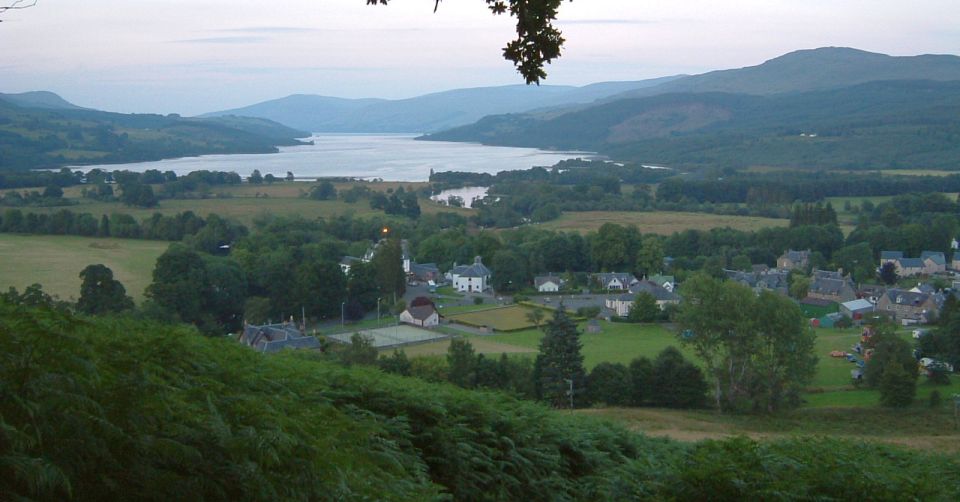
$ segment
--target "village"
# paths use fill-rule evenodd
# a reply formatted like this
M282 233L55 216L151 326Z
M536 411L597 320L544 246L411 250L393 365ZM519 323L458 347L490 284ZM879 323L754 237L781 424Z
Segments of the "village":
M343 332L327 335L330 341L349 344L354 332L369 337L376 348L385 349L440 340L464 334L479 335L509 332L534 326L535 310L550 311L561 307L587 321L584 331L599 334L602 330L598 321L617 322L670 322L672 313L682 301L682 286L669 271L670 257L664 259L664 273L639 278L629 272L601 272L588 274L586 283L569 273L551 273L537 276L516 294L498 294L491 282L494 272L477 256L471 264L455 265L445 273L434 263L417 263L412 257L407 240L402 240L401 263L408 285L404 309L389 316L378 309L374 326L362 322L356 328L340 319ZM867 320L883 318L904 327L915 326L914 337L922 336L927 330L919 326L935 323L947 297L960 295L960 259L948 260L944 252L924 251L917 257L906 257L901 251L883 251L876 268L877 281L857 283L844 270L823 270L811 267L811 250L787 249L777 260L776 267L753 265L750 270L723 269L723 278L747 286L756 293L768 291L794 299L800 306L812 328L846 328L860 326ZM289 322L263 326L247 325L239 340L264 352L271 352L287 348L320 348L316 338L306 334L306 325L291 318ZM353 264L371 262L382 240L360 257L344 256L339 264L345 276ZM654 304L660 315L634 316L638 301ZM492 316L479 316L468 311L492 311ZM516 323L504 322L505 318L517 318L521 319Z

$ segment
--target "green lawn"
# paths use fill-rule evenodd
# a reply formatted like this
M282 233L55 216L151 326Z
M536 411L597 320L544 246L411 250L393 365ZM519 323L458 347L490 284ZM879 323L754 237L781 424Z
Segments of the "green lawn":
M70 236L29 236L0 234L0 288L5 289L12 286L21 290L32 283L40 283L46 292L57 295L64 299L79 297L80 281L78 273L89 264L103 264L113 270L115 276L126 288L127 292L138 302L142 300L145 288L149 285L156 260L169 246L169 242L125 239L104 239Z
M498 331L513 331L533 327L534 323L527 319L527 316L533 309L515 305L504 307L499 307L449 315L445 316L452 321L475 327L486 326Z

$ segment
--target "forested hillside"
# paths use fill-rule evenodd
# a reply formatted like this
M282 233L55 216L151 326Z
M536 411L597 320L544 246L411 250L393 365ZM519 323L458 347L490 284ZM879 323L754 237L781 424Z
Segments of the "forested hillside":
M227 338L206 338L191 329L129 319L81 318L47 307L13 306L0 302L0 490L5 498L43 500L280 500L739 500L750 499L847 500L867 497L872 500L956 500L960 483L960 464L955 457L929 455L887 447L832 440L801 439L760 443L742 439L688 445L643 437L604 422L567 415L496 393L471 391L384 374L374 369L342 368L319 354L261 355Z
M0 95L0 171L21 170L81 164L130 162L217 153L274 153L278 146L299 144L297 139L310 135L264 119L228 117L205 119L183 118L177 115L123 114L78 108L49 93L41 93L18 98L19 106Z
M755 165L859 169L916 167L960 169L960 82L910 81L884 81L831 90L769 96L720 93L686 93L622 100L593 106L557 116L505 115L487 117L475 124L431 135L423 139L446 141L477 141L489 144L598 151L619 159L674 166L724 166L739 167Z

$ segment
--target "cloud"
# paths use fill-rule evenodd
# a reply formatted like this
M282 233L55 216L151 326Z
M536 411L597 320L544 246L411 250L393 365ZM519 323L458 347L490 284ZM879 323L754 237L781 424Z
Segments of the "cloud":
M246 44L259 43L268 39L256 36L225 36L223 37L213 37L190 39L177 40L171 41L171 43L194 44Z
M247 27L213 30L215 31L225 33L241 33L264 34L306 33L323 31L322 29L314 28L297 27L289 26L253 26Z
M617 25L644 25L661 23L661 21L652 20L632 19L575 19L571 20L558 20L556 24L565 25Z

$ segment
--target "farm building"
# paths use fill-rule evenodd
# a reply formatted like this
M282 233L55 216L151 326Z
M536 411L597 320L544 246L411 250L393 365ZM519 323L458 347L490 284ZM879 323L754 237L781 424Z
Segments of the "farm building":
M875 310L875 305L866 299L859 299L850 301L840 304L840 313L849 318L855 321L862 320L865 315Z
M400 314L400 322L421 327L433 327L439 325L439 315L433 303L429 298L423 297L418 297L413 300L405 311Z

